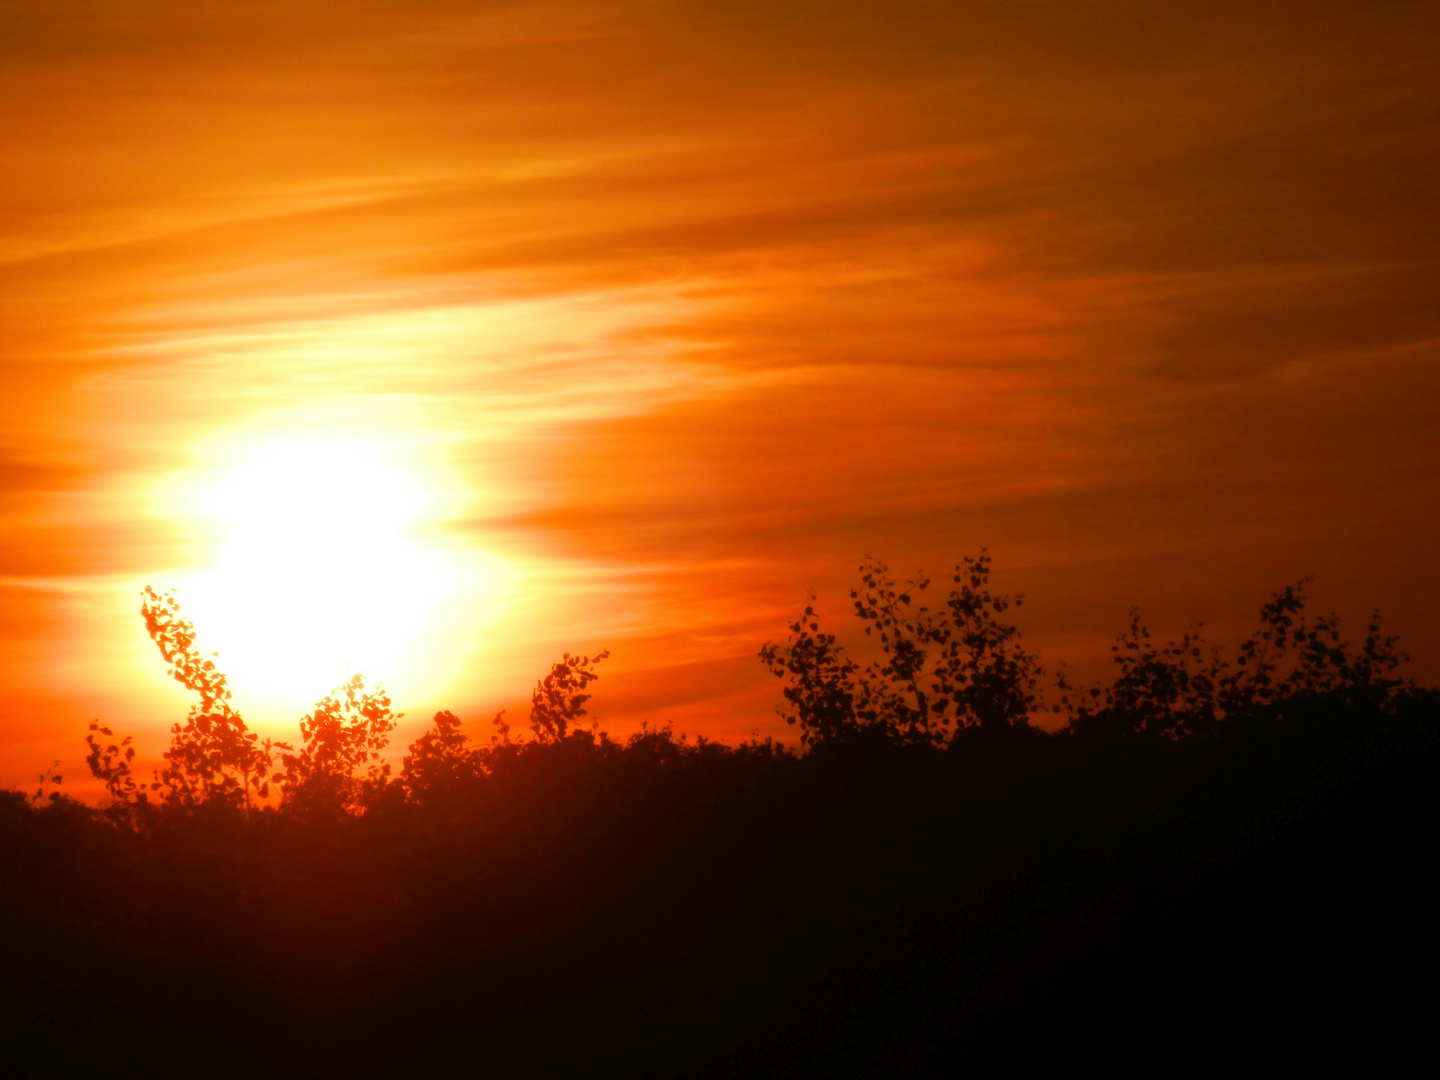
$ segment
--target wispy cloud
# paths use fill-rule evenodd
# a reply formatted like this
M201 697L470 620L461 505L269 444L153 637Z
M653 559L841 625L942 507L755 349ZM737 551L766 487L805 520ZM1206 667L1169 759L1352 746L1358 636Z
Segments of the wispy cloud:
M986 541L1028 582L1066 598L1035 616L1055 641L1089 641L1097 595L1160 596L1176 615L1232 616L1267 576L1338 566L1337 603L1390 600L1421 651L1437 582L1414 584L1412 553L1434 537L1440 226L1436 7L1419 3L1164 6L1136 3L468 3L112 4L24 0L0 15L0 568L13 712L50 681L47 656L110 655L76 700L159 700L125 681L102 626L132 616L117 584L204 561L214 543L156 497L227 437L305 429L402 436L433 446L473 497L442 526L450 542L511 557L519 589L469 681L454 682L461 706L491 705L573 639L612 647L618 721L647 715L736 733L773 723L743 658L812 587L833 592L865 551L932 567ZM25 581L115 597L79 611ZM1154 570L1181 551L1195 560L1183 590Z

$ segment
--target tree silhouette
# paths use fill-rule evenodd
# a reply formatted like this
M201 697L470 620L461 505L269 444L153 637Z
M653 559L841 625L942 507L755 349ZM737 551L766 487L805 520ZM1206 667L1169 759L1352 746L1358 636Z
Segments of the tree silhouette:
M414 804L434 806L446 801L457 791L476 783L485 772L484 754L481 749L469 746L469 740L461 729L461 720L447 710L435 713L431 727L412 742L403 760L400 780L408 800Z
M178 601L170 594L144 588L141 612L147 632L168 664L171 677L200 697L184 723L171 727L172 743L163 756L166 764L150 788L163 792L166 804L192 807L201 803L252 807L254 797L267 798L276 751L291 749L287 745L257 738L231 704L227 679L211 659L203 657L197 648L194 625L180 615Z
M610 656L607 649L593 657L573 656L565 651L562 660L555 663L549 673L537 683L531 698L530 727L537 741L544 743L553 743L565 740L575 724L586 715L585 703L592 697L584 690L600 676L592 668Z
M296 813L318 815L356 809L371 802L386 785L391 767L379 759L398 716L383 690L367 691L359 674L325 697L301 722L302 747L297 753L291 744L257 736L232 704L227 680L213 660L199 653L193 623L182 617L175 596L145 587L140 611L147 631L169 667L168 674L200 699L183 722L172 726L170 747L163 754L165 764L149 787L167 807L192 808L200 806L254 809L256 800L268 799L273 785L282 791L282 804ZM94 721L86 738L90 773L105 784L110 816L127 822L138 809L149 806L149 792L135 781L130 764L136 753L130 735L106 746L100 737L113 740L114 732Z
M1062 697L1059 709L1068 710L1071 729L1090 736L1140 735L1174 739L1211 732L1222 712L1217 699L1226 665L1216 649L1206 653L1198 622L1180 640L1158 647L1152 644L1150 632L1140 621L1138 610L1131 608L1129 625L1111 648L1119 672L1110 686L1090 688L1087 702L1083 696L1072 700L1078 689L1068 683L1062 671L1058 684Z
M512 740L503 710L491 720L496 732L486 746L471 746L458 718L449 711L435 713L431 727L412 742L402 763L400 782L409 803L433 808L453 805L457 794L469 790L506 763L512 762L531 748L557 746L581 734L591 740L595 729L581 730L577 723L587 715L588 687L600 677L593 667L610 656L606 650L593 657L565 653L533 690L529 717L533 740ZM602 733L600 744L610 745Z
M1171 739L1212 734L1220 724L1283 718L1290 705L1330 697L1351 708L1392 709L1405 691L1414 692L1414 684L1393 674L1408 656L1396 649L1397 638L1382 633L1378 612L1371 616L1363 646L1357 654L1342 638L1335 615L1305 616L1307 578L1275 593L1260 609L1258 629L1241 644L1233 666L1218 647L1205 650L1198 622L1179 640L1156 646L1133 608L1130 625L1112 648L1119 673L1108 687L1094 687L1079 697L1061 676L1062 705L1069 713L1069 730L1086 737L1144 736Z
M302 817L324 818L364 809L378 798L388 783L392 766L380 758L400 714L394 713L390 697L380 688L367 691L363 677L357 674L322 700L300 722L303 743L298 753L288 749L280 756L285 771L278 778L282 793L282 807Z
M107 740L115 738L112 730L93 719L85 740L90 752L85 759L91 775L104 783L107 796L106 814L114 818L127 821L136 807L148 803L148 793L139 786L132 773L131 765L136 753L131 735L105 746L97 735Z
M782 693L791 707L780 711L788 723L799 725L803 743L813 745L861 737L911 745L945 745L966 728L1005 729L1027 726L1042 669L1037 656L1021 645L1019 628L999 618L1022 599L995 595L989 590L990 558L983 551L977 558L965 557L952 574L953 587L938 611L915 601L932 584L924 575L897 587L884 564L871 559L860 565L861 584L849 593L866 635L878 639L883 656L862 669L846 656L833 634L821 633L813 603L790 628L791 636L784 646L766 642L759 655L776 676L789 681Z
M820 631L812 596L801 616L789 625L790 637L783 646L768 642L760 650L760 657L776 677L789 680L781 693L791 708L780 707L779 712L788 724L799 726L802 743L808 746L836 742L878 725L874 713L862 715L855 707L860 691L856 678L858 666L846 656L834 635Z

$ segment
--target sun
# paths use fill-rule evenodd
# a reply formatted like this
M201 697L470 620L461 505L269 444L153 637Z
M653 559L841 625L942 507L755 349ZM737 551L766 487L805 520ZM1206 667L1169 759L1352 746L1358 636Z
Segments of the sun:
M187 510L212 536L210 565L186 575L177 590L184 612L195 622L204 648L217 651L242 711L248 705L267 710L302 709L355 672L392 688L445 682L494 603L504 568L447 540L441 528L462 497L444 466L404 439L274 434L234 440L188 479Z

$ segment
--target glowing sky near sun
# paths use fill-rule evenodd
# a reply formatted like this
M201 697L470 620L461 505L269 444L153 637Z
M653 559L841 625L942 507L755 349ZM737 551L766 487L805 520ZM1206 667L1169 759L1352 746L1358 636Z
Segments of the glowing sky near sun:
M815 588L838 620L852 568L867 553L932 572L988 543L1003 587L1030 593L1024 623L1049 657L1095 663L1132 602L1166 630L1205 617L1222 637L1239 628L1269 589L1314 571L1320 602L1354 619L1380 604L1419 657L1436 657L1440 263L1440 9L1431 3L1193 4L1012 0L947 3L552 2L177 3L13 0L0 15L0 784L69 756L96 714L154 741L182 709L135 617L141 584L175 589L232 672L241 709L274 726L304 711L348 664L370 665L414 720L453 707L474 724L517 702L560 650L613 651L595 706L617 731L647 720L726 737L776 732L774 688L753 656Z
M223 658L232 691L251 708L282 714L320 685L337 685L354 673L384 673L387 685L410 695L441 690L430 685L462 670L472 651L465 638L485 632L505 598L506 567L437 535L432 523L446 519L445 466L375 438L327 437L317 424L302 435L260 433L242 437L189 477L189 498L174 490L161 492L164 510L213 528L216 542L200 557L201 567L173 582L186 612Z

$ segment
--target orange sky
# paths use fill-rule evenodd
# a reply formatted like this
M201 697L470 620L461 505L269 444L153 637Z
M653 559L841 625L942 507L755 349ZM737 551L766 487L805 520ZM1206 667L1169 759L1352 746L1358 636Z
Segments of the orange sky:
M1417 656L1416 674L1440 677L1436 419L1440 419L1440 9L1433 2L1171 3L1012 0L930 3L550 3L9 0L0 13L0 784L21 782L56 758L78 780L84 727L93 715L132 729L155 753L184 707L138 624L138 586L191 588L219 642L229 615L203 586L250 515L347 575L346 558L384 561L341 623L378 610L404 628L375 672L415 721L444 706L475 722L520 699L561 650L613 650L595 708L613 731L649 720L722 737L778 732L776 686L753 656L815 589L842 626L845 586L863 554L934 572L988 544L1001 588L1029 594L1020 621L1047 657L1090 672L1132 602L1163 632L1200 617L1233 642L1269 589L1314 572L1316 601L1355 622L1377 604ZM324 460L369 462L393 482L273 512L234 493L308 438L324 485ZM238 671L239 707L260 724L289 723L338 679L299 689ZM259 645L294 652L314 615L243 581L239 595L289 633Z

